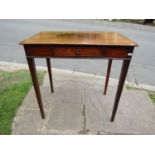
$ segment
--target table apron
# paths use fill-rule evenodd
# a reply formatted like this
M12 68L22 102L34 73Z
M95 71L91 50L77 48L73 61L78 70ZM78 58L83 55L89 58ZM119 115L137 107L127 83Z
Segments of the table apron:
M25 46L24 49L25 47L26 56L28 57L45 58L49 57L56 58L99 58L110 59L108 58L115 59L131 59L132 55L132 52L131 48L127 47L63 47L39 46Z

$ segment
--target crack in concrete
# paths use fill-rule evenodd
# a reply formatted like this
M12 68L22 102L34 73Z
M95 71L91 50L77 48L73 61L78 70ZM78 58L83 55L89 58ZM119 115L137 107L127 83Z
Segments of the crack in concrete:
M139 85L138 81L136 77L134 67L133 66L131 67L134 75L134 82L137 84L135 85Z
M86 111L85 107L86 109L85 104L85 91L82 91L81 95L82 105L82 114L84 123L83 124L83 131L86 131Z
M129 70L126 78L128 80L126 81L133 82L138 86L139 84L135 74L134 66L131 64L130 66L131 72L131 76L133 73L133 80L131 77L131 80L129 75L130 73Z
M53 107L54 106L50 106L49 109L49 114L47 111L46 116L46 117L44 121L44 123L42 127L39 132L41 132L45 130L49 130L46 128L48 122L50 118L50 114L52 113ZM54 100L53 101L54 103Z

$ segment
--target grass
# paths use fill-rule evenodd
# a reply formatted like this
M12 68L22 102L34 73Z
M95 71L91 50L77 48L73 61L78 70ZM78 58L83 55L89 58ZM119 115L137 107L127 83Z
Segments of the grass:
M155 92L149 92L148 94L151 99L155 105Z
M126 85L128 86L125 87L129 90L142 90L147 92L148 94L148 95L154 104L155 106L155 91L151 91L144 89L137 88Z
M16 114L17 109L18 109L22 102L25 96L28 92L32 85L31 78L29 72L25 70L19 70L21 71L11 72L0 71L0 134L11 134L11 128L12 122ZM40 84L42 83L44 75L45 75L45 71L39 71L38 74L38 79Z

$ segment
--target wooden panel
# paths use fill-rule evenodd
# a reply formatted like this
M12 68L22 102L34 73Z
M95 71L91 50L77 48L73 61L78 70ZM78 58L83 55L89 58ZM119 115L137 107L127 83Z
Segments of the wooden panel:
M27 56L42 57L52 57L53 55L52 51L50 46L24 46L26 53Z
M37 44L42 45L40 44L49 45L99 45L122 46L137 46L137 44L133 41L122 35L116 32L75 32L68 32L64 31L66 32L41 32L27 39L23 40L20 44L25 45L29 45L33 44L33 45Z
M110 58L127 58L128 56L128 48L118 47L107 47L109 48L105 48L105 55L103 56Z

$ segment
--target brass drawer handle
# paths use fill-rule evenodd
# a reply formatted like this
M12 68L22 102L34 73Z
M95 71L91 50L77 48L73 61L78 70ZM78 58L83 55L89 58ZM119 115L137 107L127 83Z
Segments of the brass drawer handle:
M80 50L78 49L76 49L76 53L75 51L76 55L80 55Z

